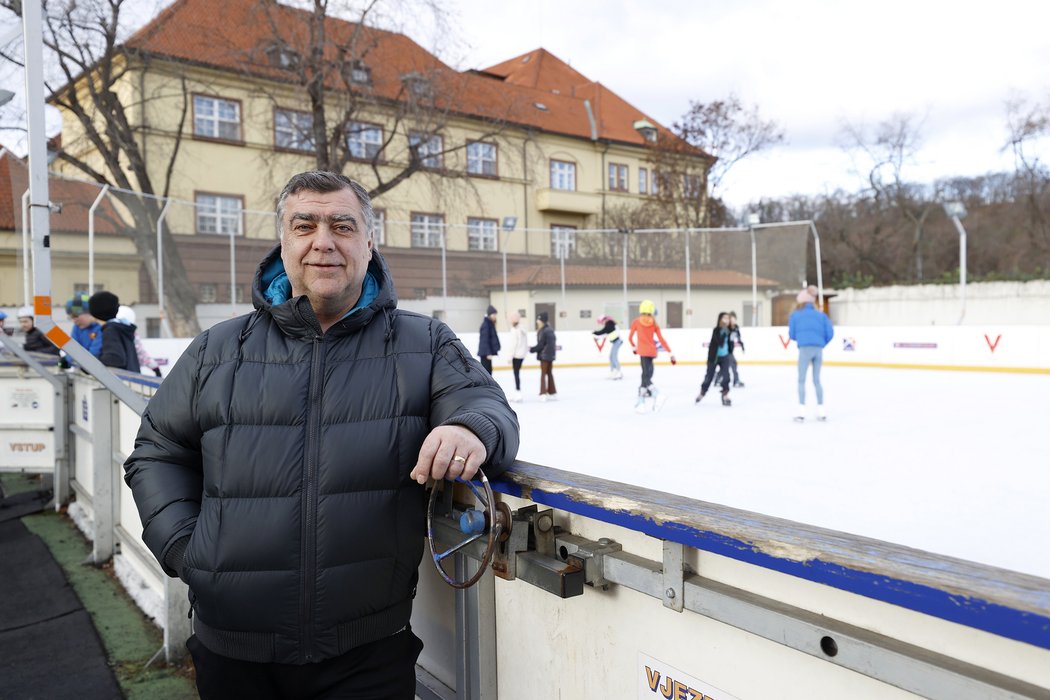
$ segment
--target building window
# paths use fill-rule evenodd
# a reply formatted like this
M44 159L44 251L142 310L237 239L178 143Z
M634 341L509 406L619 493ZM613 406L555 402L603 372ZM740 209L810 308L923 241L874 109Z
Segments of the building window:
M497 243L498 239L498 223L496 219L473 218L468 218L467 222L468 238L468 249L480 251L496 251L498 247Z
M229 196L210 194L196 194L196 223L197 233L207 234L233 235L238 236L242 234L242 222L243 198L238 196Z
M290 70L298 68L300 64L300 57L295 51L289 48L275 45L266 49L269 64L274 67Z
M571 226L552 225L551 230L552 255L557 259L566 258L571 257L575 249L575 238L576 228Z
M639 180L638 185L640 194L648 194L648 172L647 168L639 168Z
M105 290L105 285L102 283L95 283L93 291L89 291L89 287L88 283L84 282L82 283L74 283L73 288L74 293L86 293L90 295L91 293Z
M444 223L444 216L439 214L412 213L411 218L411 235L413 247L438 248L442 247Z
M575 163L551 159L550 164L550 189L575 191L576 187L576 167Z
M360 60L354 60L349 68L350 82L358 84L364 84L366 85L371 83L371 73L369 68Z
M409 135L409 143L410 147L415 148L424 168L437 169L442 167L443 139L441 135L433 134L427 134L420 132L411 132Z
M661 177L657 170L653 169L652 173L650 191L651 195L659 195L659 185Z
M349 154L355 158L370 160L375 159L382 147L383 141L383 129L379 125L362 122L351 122L348 127L347 138L347 146Z
M466 147L467 157L467 172L470 174L494 177L497 176L497 146L493 144L480 142L469 142Z
M215 284L204 283L199 286L199 303L215 303L217 299L217 289Z
M628 187L628 166L625 164L613 163L609 163L608 168L608 189L614 191L627 191Z
M702 180L700 176L695 174L683 174L683 194L686 199L699 199L702 194Z
M374 245L377 246L385 245L385 209L374 209L375 222L374 241Z
M309 152L315 149L313 137L313 115L308 112L289 110L275 110L275 144L277 148L299 151L305 151Z
M194 136L234 141L241 141L240 105L238 101L200 95L194 95Z

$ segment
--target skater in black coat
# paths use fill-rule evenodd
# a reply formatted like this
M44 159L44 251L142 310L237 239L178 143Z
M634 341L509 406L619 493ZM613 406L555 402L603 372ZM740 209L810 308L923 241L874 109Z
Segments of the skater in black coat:
M537 316L536 324L537 330L537 344L529 349L536 354L541 366L540 395L541 401L554 400L557 392L552 372L552 368L556 355L556 335L553 328L549 324L549 318L547 312L540 312Z
M59 349L47 339L41 331L35 327L35 321L31 307L24 307L18 311L18 319L21 329L25 335L23 346L25 350L33 352L39 352L54 355L59 355Z
M717 324L714 328L708 348L707 370L699 393L695 400L696 404L702 400L713 381L717 373L721 372L722 402L723 406L730 406L731 402L729 398L729 359L732 355L733 348L730 338L729 319L730 313L720 311Z

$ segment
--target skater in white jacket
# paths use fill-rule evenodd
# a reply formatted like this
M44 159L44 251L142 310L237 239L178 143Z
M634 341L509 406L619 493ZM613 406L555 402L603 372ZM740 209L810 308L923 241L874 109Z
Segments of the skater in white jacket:
M509 399L513 402L519 402L523 400L521 389L520 371L529 348L527 333L521 326L521 316L517 311L508 313L508 319L511 325L509 346L511 350L511 355L515 387L515 392Z

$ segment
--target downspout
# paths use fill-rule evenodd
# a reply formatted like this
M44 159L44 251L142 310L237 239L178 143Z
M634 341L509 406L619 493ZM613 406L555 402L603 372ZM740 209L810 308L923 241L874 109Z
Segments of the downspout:
M525 242L525 255L529 255L529 210L530 212L528 191L529 181L528 171L527 148L528 144L532 137L532 130L528 129L522 145L523 187L523 214L524 226L523 234Z
M588 119L590 128L590 136L592 143L597 144L599 137L597 124L591 104L589 100L584 100L584 105ZM601 197L601 218L600 227L605 227L606 203L606 187L600 187ZM604 182L606 165L605 158L608 148L607 140L601 157L601 165L599 175L599 183Z

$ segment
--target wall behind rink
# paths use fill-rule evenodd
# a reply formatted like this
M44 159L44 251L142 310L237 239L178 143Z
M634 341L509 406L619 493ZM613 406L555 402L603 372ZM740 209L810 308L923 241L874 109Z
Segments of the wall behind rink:
M908 326L874 327L847 326L835 328L835 336L825 350L824 361L832 364L886 367L1050 373L1050 326L987 325L983 326ZM797 359L797 347L789 338L787 327L743 327L741 331L746 352L736 354L740 363L794 363ZM601 365L607 364L610 343L599 349L600 340L585 331L557 332L559 349L555 367ZM680 363L705 364L711 329L668 329L662 331ZM626 341L628 332L620 330L625 340L620 352L620 363L627 365L638 363ZM500 334L505 349L493 368L509 368L506 334ZM478 333L459 334L469 351L476 352ZM669 355L660 352L658 362L669 363ZM526 366L535 365L535 355L526 358ZM535 332L529 332L529 342L535 342Z
M1050 326L989 325L968 326L893 326L887 327L845 326L835 328L835 336L825 350L824 361L830 364L903 368L1050 373ZM795 363L798 349L789 339L787 327L743 327L742 332L745 351L736 355L740 363L764 364ZM585 331L562 331L557 333L558 351L556 366L606 366L611 344ZM689 364L705 364L711 329L667 329L662 332L673 350L677 361ZM144 343L166 374L190 341L186 339L143 339ZM510 370L509 333L499 333L503 349L494 364L495 370ZM620 351L620 362L625 365L639 364L627 342L628 330L620 329L625 342ZM459 337L471 354L478 350L478 333L460 333ZM525 367L536 366L535 354L526 357ZM669 355L660 352L658 363L669 363ZM535 330L529 327L528 338L530 344L535 342Z

